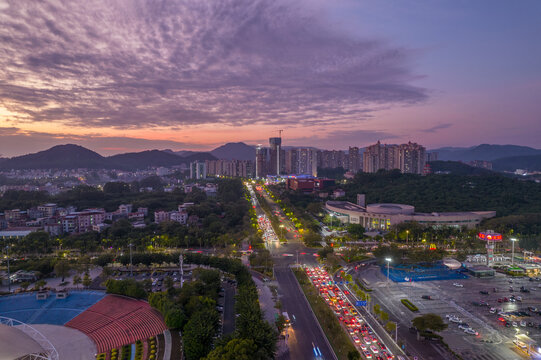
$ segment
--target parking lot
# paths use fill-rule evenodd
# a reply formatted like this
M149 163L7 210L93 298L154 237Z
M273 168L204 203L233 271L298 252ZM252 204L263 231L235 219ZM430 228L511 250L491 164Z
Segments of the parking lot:
M525 358L524 354L513 342L517 333L526 334L541 345L541 316L538 309L541 305L541 282L527 278L514 278L498 273L493 278L475 278L471 277L461 280L447 280L401 283L388 282L378 269L373 269L368 276L380 302L390 310L395 316L400 317L404 326L411 326L411 320L418 315L429 313L437 313L449 323L449 328L441 333L446 343L456 352L468 359L499 360L511 360ZM413 313L400 304L401 298L406 298L419 308L419 312ZM450 318L458 320L452 322Z

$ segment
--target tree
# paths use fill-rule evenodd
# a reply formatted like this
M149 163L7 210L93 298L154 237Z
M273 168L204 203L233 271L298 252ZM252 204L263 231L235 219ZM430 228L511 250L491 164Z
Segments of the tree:
M47 282L44 280L40 280L35 283L35 290L41 290L41 288L45 287L45 286Z
M373 308L373 312L377 315L379 315L381 311L381 306L378 304L374 304Z
M279 333L283 333L282 332L285 326L285 318L281 313L277 318L275 322L276 327Z
M82 283L82 280L80 275L76 274L75 276L74 274L72 281L73 285L75 285L78 289L78 285Z
M391 322L388 322L385 326L386 329L391 333L396 330L396 326L397 326L395 322L389 321Z
M65 260L61 260L56 263L54 270L55 269L56 276L60 276L62 277L61 281L64 282L66 276L68 276L71 269L71 267L69 263Z
M389 319L389 314L383 311L381 311L380 316L380 317L383 322L387 322Z
M184 328L183 335L185 355L188 360L198 360L207 355L211 347L213 339L216 333L219 317L217 313L214 309L204 309L194 313L190 318Z
M352 350L347 353L348 360L358 360L360 359L360 355L358 351L356 350Z
M109 182L104 185L103 192L107 194L121 194L128 193L130 192L130 188L129 184L122 182Z
M257 347L254 342L250 339L232 339L225 345L218 346L212 351L208 355L204 360L250 360L257 359L256 355Z
M85 273L83 278L82 283L85 288L87 288L91 285L92 281L92 279L90 277L88 272L86 273Z
M186 320L186 316L183 311L179 308L174 308L167 312L167 313L165 317L165 322L168 328L171 329L180 329L185 324Z
M443 319L437 314L430 313L414 318L412 322L414 327L416 327L419 331L430 330L437 332L443 331L447 328L448 324L444 323Z
M362 225L358 224L349 224L347 228L348 233L354 238L359 239L363 237L365 232L365 228Z
M166 276L168 277L165 277L164 281L164 285L166 289L172 288L174 284L173 280L170 276Z
M27 281L20 283L20 285L19 285L21 289L23 289L25 292L27 289L30 285L31 284Z

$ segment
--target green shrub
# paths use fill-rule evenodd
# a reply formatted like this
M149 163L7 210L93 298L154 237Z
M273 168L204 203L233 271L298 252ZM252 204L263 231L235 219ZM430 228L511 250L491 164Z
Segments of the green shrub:
M419 309L407 299L401 299L401 303L407 307L407 308L413 312L415 312L419 311Z

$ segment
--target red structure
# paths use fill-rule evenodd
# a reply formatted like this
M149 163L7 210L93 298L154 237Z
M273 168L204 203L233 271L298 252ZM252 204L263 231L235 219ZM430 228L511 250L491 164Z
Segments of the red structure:
M129 344L135 343L138 340L142 340L161 333L167 329L161 315L146 302L125 297L113 295L109 295L64 325L78 330L84 333L92 339L96 344L98 353L100 353Z
M478 233L478 237L479 239L486 242L487 256L487 265L488 265L493 262L494 257L494 253L495 243L497 242L501 242L502 240L502 235L491 230L487 230L487 231Z

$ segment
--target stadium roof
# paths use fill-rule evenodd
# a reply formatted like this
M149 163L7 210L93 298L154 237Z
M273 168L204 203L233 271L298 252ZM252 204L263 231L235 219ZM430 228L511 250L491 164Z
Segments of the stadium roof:
M44 349L34 340L23 332L15 327L8 326L0 323L0 359L16 359L31 354L45 353Z

